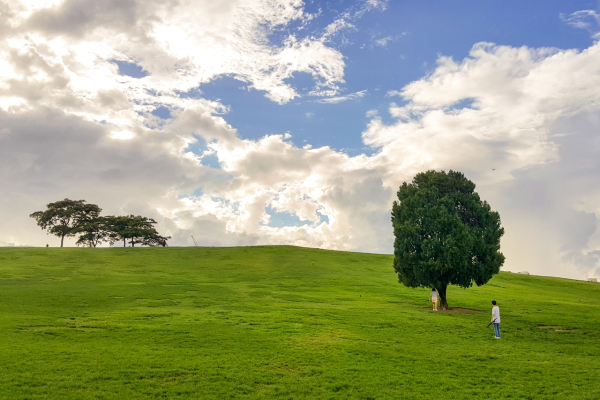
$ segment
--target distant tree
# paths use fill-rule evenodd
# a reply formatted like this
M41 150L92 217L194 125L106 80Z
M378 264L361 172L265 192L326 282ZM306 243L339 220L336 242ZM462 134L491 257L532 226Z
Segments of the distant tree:
M171 238L172 237L166 237L162 236L157 233L157 234L144 237L143 237L137 242L145 246L158 247L158 246L165 247L167 246L167 240Z
M111 242L111 244L117 241L123 240L123 247L126 247L127 239L131 237L136 225L135 217L132 215L128 216L110 216L106 217L109 228L109 235Z
M49 234L55 235L61 238L61 247L63 247L65 237L71 237L76 235L77 231L77 226L81 223L98 218L101 210L96 204L87 204L85 200L75 200L66 199L52 203L48 203L46 211L38 211L29 215L34 218L39 226L43 229L47 229Z
M409 287L427 287L437 289L440 296L440 308L448 309L446 294L447 286L453 284L465 288L471 287L474 282L478 287L488 282L494 274L498 273L505 259L504 255L500 252L500 240L505 230L501 227L499 214L491 210L487 202L481 200L475 190L475 184L466 178L462 173L451 170L447 173L430 170L416 175L411 183L403 183L398 192L398 201L393 202L392 219L395 237L394 248L394 268L398 275L399 282Z
M127 241L133 248L137 244L149 246L167 246L167 241L171 237L164 237L158 234L154 226L157 222L150 218L139 216L130 215L128 216L114 216L106 217L110 240L113 242L123 240L123 247L126 247Z
M82 246L97 247L97 245L103 242L111 242L111 232L109 222L106 217L96 217L98 218L81 221L74 229L75 234L76 233L80 235L76 243L77 246L82 245Z

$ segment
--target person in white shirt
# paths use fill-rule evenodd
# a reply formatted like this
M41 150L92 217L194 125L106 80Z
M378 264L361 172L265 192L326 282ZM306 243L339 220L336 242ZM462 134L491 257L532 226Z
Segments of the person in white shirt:
M437 308L437 303L439 294L438 293L434 287L430 295L430 299L433 303L433 311L438 311Z
M500 326L500 311L496 301L494 299L492 302L493 307L492 310L492 318L491 322L493 323L495 334L495 339L501 339Z

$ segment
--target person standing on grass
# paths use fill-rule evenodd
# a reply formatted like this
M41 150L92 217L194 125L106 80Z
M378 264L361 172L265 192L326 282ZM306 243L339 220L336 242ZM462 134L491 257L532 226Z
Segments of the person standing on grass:
M491 322L493 323L495 334L495 339L501 339L500 324L500 313L499 308L495 300L493 300L492 303L493 306L492 311L492 318Z
M433 303L433 311L438 311L437 309L438 293L434 287L430 295L430 299Z

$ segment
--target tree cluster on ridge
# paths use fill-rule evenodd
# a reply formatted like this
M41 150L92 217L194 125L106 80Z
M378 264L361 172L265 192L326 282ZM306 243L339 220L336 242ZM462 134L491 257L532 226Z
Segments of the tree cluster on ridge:
M52 234L61 238L61 247L63 247L65 237L71 237L78 236L77 245L95 247L102 243L113 244L118 241L123 241L123 248L129 243L133 247L137 244L145 246L166 246L169 237L160 236L154 226L157 222L153 219L141 216L130 215L126 216L100 216L102 209L96 205L88 203L84 200L75 200L66 199L47 204L47 210L34 212L30 215L42 229L48 230L48 234Z

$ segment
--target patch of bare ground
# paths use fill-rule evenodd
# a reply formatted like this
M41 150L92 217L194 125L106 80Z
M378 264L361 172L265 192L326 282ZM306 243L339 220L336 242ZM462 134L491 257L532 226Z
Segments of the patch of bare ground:
M457 307L454 307L443 310L445 309L438 308L438 312L452 313L467 314L480 313L483 311L476 310ZM429 310L429 311L433 311L430 306L425 308Z
M562 326L546 326L542 325L537 327L540 329L551 330L552 330L555 332L572 332L577 331L577 329L573 329L565 328Z

